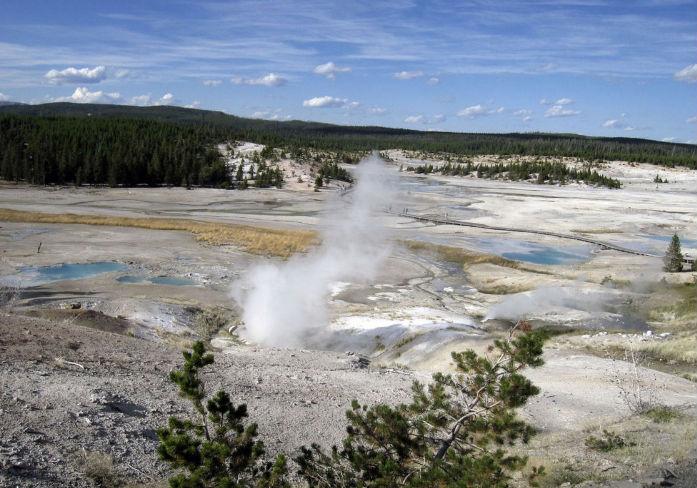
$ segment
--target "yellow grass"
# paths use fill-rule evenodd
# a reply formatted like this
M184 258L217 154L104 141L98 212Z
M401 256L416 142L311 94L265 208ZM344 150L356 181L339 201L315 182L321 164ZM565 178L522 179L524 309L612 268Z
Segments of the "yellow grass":
M697 336L687 333L679 336L658 341L643 342L638 344L638 349L653 357L666 360L672 360L684 363L694 364L697 363Z
M517 269L521 268L520 263L492 254L480 253L451 246L435 244L425 242L408 240L402 242L409 250L417 252L429 252L435 254L445 261L461 264L465 269L476 264L492 264Z
M63 224L74 224L129 227L156 230L187 231L192 233L198 241L213 245L234 245L249 253L284 257L288 257L296 253L305 251L317 242L316 232L297 230L283 230L251 226L197 221L185 219L124 217L71 214L58 214L0 209L0 221Z

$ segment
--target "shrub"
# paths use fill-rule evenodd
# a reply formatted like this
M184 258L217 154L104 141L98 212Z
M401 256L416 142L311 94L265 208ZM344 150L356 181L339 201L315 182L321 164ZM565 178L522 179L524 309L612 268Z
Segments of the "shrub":
M179 386L180 394L191 402L198 417L194 419L182 419L170 416L168 426L158 429L157 433L160 443L157 450L160 457L180 472L169 480L171 488L242 487L271 488L287 487L286 476L286 458L282 455L277 456L274 462L264 460L264 445L257 437L257 427L255 423L245 424L247 409L245 403L235 406L226 391L219 391L204 403L207 397L204 386L199 376L200 370L214 362L213 355L206 353L203 341L194 344L191 352L184 351L185 362L183 367L170 373L170 380Z
M218 308L208 308L210 309L201 310L197 313L194 322L194 327L198 336L205 341L209 341L218 331L227 325L229 321L225 310Z
M659 405L653 407L646 410L643 414L644 415L652 420L656 423L667 423L679 417L680 415L678 411L675 408L663 405Z
M514 327L507 339L495 341L487 358L470 351L452 353L457 374L436 373L430 385L414 382L412 403L394 406L380 404L370 407L353 402L346 415L348 419L347 435L341 447L334 446L329 453L316 444L301 448L301 454L295 460L300 467L299 474L313 487L331 488L338 487L506 487L513 471L521 471L527 462L526 458L506 451L506 447L519 441L525 444L534 433L533 428L517 417L514 411L539 391L521 372L523 368L540 366L544 338L539 332L522 333ZM542 468L533 468L531 482L542 473Z
M634 445L634 443L627 443L623 437L613 432L603 429L601 437L589 436L585 441L586 447L598 451L607 452L629 446Z
M100 452L82 450L77 457L80 468L84 473L86 477L92 480L98 487L107 488L118 488L123 486L124 480L116 471L113 464L113 457L108 454Z

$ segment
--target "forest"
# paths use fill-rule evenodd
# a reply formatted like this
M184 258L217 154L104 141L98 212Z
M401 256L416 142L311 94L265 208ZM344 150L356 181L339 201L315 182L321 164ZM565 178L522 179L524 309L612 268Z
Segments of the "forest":
M565 184L571 181L606 187L616 189L621 187L620 181L600 174L589 164L580 169L573 168L559 162L535 161L514 162L506 164L500 163L492 164L454 163L448 162L439 167L431 164L407 168L407 171L413 171L418 174L440 173L444 175L459 176L466 176L475 174L479 178L503 178L514 181L534 179L538 184L551 183Z
M96 183L116 185L229 185L231 180L213 147L221 141L246 140L280 148L291 154L310 150L349 153L398 148L408 150L469 156L488 154L531 156L574 157L590 161L601 159L651 163L666 166L683 166L697 170L697 146L641 139L588 137L574 134L524 133L500 134L433 132L366 126L344 126L312 122L294 121L279 122L238 117L221 112L167 106L153 107L59 103L36 105L0 105L0 178L41 184L54 183Z
M206 126L184 125L145 120L109 118L59 118L0 116L0 178L10 181L23 181L35 184L107 184L111 186L162 185L190 186L194 185L225 186L229 184L228 171L213 143L225 137L223 132Z

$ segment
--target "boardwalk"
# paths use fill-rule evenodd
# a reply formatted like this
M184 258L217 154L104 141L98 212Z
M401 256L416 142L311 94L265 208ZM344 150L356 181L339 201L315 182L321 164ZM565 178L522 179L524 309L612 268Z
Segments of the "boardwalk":
M605 242L581 236L545 231L498 226L494 226L483 224L425 215L414 215L404 211L400 213L392 212L387 212L420 221L429 222L439 225L449 225L479 228L489 230L523 233L542 235L584 242L599 246L602 249L612 250L633 255L655 257L661 257L654 254L631 249Z

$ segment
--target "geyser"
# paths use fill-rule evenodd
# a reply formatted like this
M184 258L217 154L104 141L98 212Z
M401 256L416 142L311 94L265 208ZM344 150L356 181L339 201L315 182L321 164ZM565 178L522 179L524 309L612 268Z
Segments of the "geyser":
M233 285L232 297L243 307L244 337L254 342L270 346L291 347L303 346L305 337L324 331L328 323L328 297L332 283L339 281L366 281L373 278L390 252L386 229L379 223L378 213L389 204L391 196L390 174L380 158L374 154L358 163L354 175L358 181L352 191L334 198L324 215L321 244L307 254L295 256L282 263L264 263L252 267L244 278Z

